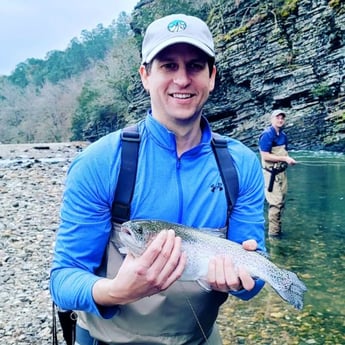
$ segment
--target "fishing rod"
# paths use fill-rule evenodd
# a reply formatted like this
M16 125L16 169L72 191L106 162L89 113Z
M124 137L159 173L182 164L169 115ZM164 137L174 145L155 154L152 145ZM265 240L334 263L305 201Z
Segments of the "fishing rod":
M310 166L345 166L345 161L343 162L332 161L326 162L321 160L317 161L312 161L304 160L306 161L301 160L295 161L297 162L295 163L299 165Z

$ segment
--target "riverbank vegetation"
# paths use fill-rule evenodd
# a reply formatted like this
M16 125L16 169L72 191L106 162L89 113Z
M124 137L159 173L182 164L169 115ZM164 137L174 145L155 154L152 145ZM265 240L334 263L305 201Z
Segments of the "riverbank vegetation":
M287 128L294 149L327 149L341 152L345 146L344 117L345 111L344 62L340 53L344 46L345 3L334 0L311 4L297 0L204 0L200 1L184 0L177 2L165 0L140 0L132 14L122 13L108 28L100 24L91 31L83 30L78 38L72 38L65 51L50 51L43 60L31 57L16 66L15 70L8 76L0 76L0 142L5 143L58 142L74 140L92 140L145 116L148 105L148 98L141 86L138 73L140 61L140 47L145 27L154 19L166 14L180 12L196 15L208 22L215 37L218 74L216 86L204 112L216 130L240 140L251 147L257 145L257 136L266 124L265 117L273 108L283 108L292 113ZM308 143L301 139L300 133L307 130Z

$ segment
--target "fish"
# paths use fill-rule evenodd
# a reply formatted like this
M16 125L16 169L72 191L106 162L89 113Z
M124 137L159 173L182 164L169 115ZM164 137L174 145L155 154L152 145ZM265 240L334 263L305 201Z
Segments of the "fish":
M141 255L155 236L164 229L171 229L175 231L176 236L182 237L182 251L187 252L187 260L185 268L179 280L186 281L196 281L206 290L210 290L210 286L206 283L206 277L210 258L219 255L229 255L234 263L235 267L243 266L253 278L258 278L267 282L281 298L299 310L303 309L303 298L307 288L294 272L279 267L269 260L267 256L260 252L256 251L247 251L239 244L233 241L219 237L214 235L214 230L201 228L201 229L185 226L181 224L166 222L158 220L132 220L122 223L118 236L122 253L130 253L137 257Z

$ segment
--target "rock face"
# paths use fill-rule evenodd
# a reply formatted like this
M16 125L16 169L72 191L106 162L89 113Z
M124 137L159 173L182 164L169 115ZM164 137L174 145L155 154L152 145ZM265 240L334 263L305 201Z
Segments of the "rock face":
M345 2L338 0L309 0L281 1L279 6L273 7L272 1L244 0L242 1L218 1L209 14L208 23L215 38L218 74L216 87L205 108L204 114L209 118L214 130L231 136L242 141L252 148L257 148L258 138L261 132L269 123L269 116L273 109L281 108L287 112L286 131L289 135L290 149L345 151ZM136 101L131 104L130 111L135 119L142 117L148 106L147 96L141 92L138 85Z

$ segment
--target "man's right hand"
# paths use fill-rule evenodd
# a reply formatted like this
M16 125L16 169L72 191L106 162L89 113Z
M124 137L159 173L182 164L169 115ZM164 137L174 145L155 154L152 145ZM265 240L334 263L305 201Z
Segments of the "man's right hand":
M175 236L174 230L162 230L150 244L143 254L139 257L135 257L130 254L126 256L115 278L113 279L101 279L94 284L93 291L93 295L94 299L97 304L107 306L125 304L135 301L144 297L153 295L168 288L173 283L181 277L186 263L186 254L181 251L181 238Z

